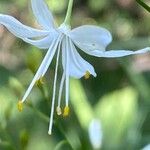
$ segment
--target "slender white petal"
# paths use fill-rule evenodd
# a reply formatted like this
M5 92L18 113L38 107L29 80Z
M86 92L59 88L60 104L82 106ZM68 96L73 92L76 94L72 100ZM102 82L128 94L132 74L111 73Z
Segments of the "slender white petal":
M53 88L53 93L52 102L51 109L50 120L48 134L50 134L51 136L53 123L54 110L55 104L56 94L56 90L57 76L59 62L60 50L61 41L60 41L58 49L57 57L55 71L54 83Z
M54 28L54 20L52 15L49 9L48 8L48 7L44 0L31 0L32 8L34 14L39 24L43 26L44 28L49 30L50 29Z
M50 47L43 60L38 70L33 79L26 92L22 100L22 102L24 102L30 93L36 81L39 80L43 75L44 77L44 75L47 70L49 66L56 51L58 45L59 39L58 37L58 39L54 39Z
M56 32L52 33L51 33L47 36L41 39L35 40L29 38L25 38L23 39L24 41L33 45L41 49L48 49L52 43L53 39L56 39L58 37L58 33Z
M24 25L17 20L15 18L8 15L4 15L0 14L0 24L4 25L11 33L20 38L29 38L40 37L45 36L49 34L49 31L44 30L40 30L29 27L25 25Z
M105 51L106 46L112 41L112 37L110 32L104 28L99 27L90 25L85 25L80 27L79 27L72 30L68 33L69 36L77 46L85 52L87 51L91 52L95 50L104 51Z
M88 72L94 76L95 78L96 74L95 71L92 65L90 64L81 57L77 51L71 40L69 38L69 45L68 52L70 61L69 62L69 76L75 77L76 78L80 78L86 74L86 72ZM63 41L62 48L62 62L64 70L65 70L65 62L66 58L65 53L65 43L66 45L65 41Z
M135 51L125 50L115 50L103 51L105 52L97 50L96 50L92 52L92 55L99 57L104 57L108 58L121 57L131 55L138 54L142 54L148 52L150 52L150 47L146 47L146 48ZM89 54L91 54L90 51Z

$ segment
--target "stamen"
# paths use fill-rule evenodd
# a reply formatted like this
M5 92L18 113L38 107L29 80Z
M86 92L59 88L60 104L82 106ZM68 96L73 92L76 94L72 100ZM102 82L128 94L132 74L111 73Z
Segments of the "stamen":
M21 101L19 101L17 105L19 113L20 112L22 112L23 108L23 102Z
M59 92L58 102L58 106L59 108L61 104L61 100L63 88L65 79L65 73L63 73L60 85Z
M53 90L52 104L51 107L50 120L48 134L51 135L52 131L53 122L54 110L55 105L56 91L57 76L59 62L60 50L60 48L61 42L59 42L58 50L56 62L55 73L54 79Z
M60 107L58 106L56 109L57 115L61 115L62 113L62 111Z
M40 77L36 82L36 84L37 86L45 84L44 83L44 77Z
M58 42L59 38L58 36L58 40L56 39L54 39L50 47L43 60L39 68L31 82L22 99L22 102L24 102L30 93L34 85L38 79L42 76L44 76L45 72L46 72L48 67L46 66L49 66L53 57L53 54L54 56L59 40Z
M89 71L86 71L85 75L84 76L84 77L86 80L90 78L90 74L91 75Z
M64 117L67 117L69 115L70 111L70 110L69 106L65 106L63 114Z

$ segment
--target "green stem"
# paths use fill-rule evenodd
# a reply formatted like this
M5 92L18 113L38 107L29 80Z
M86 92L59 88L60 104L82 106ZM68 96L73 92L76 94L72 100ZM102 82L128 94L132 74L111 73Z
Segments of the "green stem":
M73 4L73 0L69 0L68 9L67 10L66 17L64 23L70 26L71 17Z
M61 148L65 145L69 143L65 140L64 140L60 142L56 145L56 146L54 150L61 150Z
M138 3L143 7L149 12L150 12L150 7L141 0L136 0L137 2Z

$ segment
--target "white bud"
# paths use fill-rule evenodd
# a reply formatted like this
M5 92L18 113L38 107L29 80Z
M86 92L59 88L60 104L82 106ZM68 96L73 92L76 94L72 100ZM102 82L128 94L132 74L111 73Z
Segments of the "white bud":
M142 150L150 150L150 144L149 144L145 146Z
M93 148L98 149L101 147L102 143L102 139L103 135L100 121L97 119L93 119L90 124L89 127L89 136L91 143L93 147Z

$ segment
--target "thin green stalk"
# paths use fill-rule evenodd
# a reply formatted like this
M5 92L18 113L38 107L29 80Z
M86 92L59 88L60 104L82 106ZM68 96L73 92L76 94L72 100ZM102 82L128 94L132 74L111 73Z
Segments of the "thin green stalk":
M137 2L138 3L143 7L149 12L150 12L150 7L141 0L136 0Z
M60 142L56 145L56 146L54 150L61 150L64 145L68 144L69 143L65 140L64 140Z
M27 104L26 106L27 106L33 110L34 110L34 113L38 115L36 116L38 116L46 122L49 123L49 117L42 112L37 109L31 104Z
M68 9L67 10L66 17L64 22L65 24L70 26L71 17L73 4L73 0L69 0Z
M45 121L45 122L49 123L49 117L42 112L37 109L31 104L27 104L26 106L27 106L33 110L35 114ZM66 139L66 144L67 142L69 146L74 150L72 146L67 138L67 136L65 132L65 130L64 132L62 128L58 123L54 122L56 126L64 136Z

